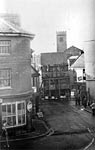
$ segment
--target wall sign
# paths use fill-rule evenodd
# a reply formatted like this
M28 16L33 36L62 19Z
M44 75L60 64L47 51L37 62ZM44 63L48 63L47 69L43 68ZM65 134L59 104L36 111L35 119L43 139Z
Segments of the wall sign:
M0 103L4 102L2 101L4 100L0 98Z
M32 110L32 102L30 100L27 105L27 109L30 113Z

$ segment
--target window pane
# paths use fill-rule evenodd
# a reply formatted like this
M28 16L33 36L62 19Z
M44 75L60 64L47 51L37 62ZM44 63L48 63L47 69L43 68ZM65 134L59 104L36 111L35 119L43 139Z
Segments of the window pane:
M11 115L11 105L7 105L7 115Z
M21 105L22 110L22 114L25 114L25 104L23 102Z
M11 117L7 117L7 124L8 126L12 126L13 125L12 120L12 118Z
M18 106L18 110L21 110L21 103L19 103Z
M12 104L12 114L16 114L15 104Z
M9 69L4 69L0 70L0 87L6 87L11 85L11 77L10 79L11 74L11 70Z
M6 116L6 105L2 105L2 116Z
M13 121L13 126L17 125L16 124L16 116L14 116L12 117Z
M7 70L7 78L10 79L10 70Z
M11 86L11 83L10 85L11 81L12 80L7 80L7 85L5 86Z
M21 114L22 112L21 107L21 103L19 103L18 106L18 114Z
M21 124L21 115L18 115L18 124Z
M2 105L2 112L6 112L6 105Z
M18 108L18 126L20 124L24 124L25 122L25 103L23 102L16 104L18 105L17 110Z
M22 117L22 124L26 123L25 122L25 114L23 114Z
M3 80L0 80L0 87L4 87L4 85Z
M0 53L3 54L1 53L6 54L4 53L9 53L9 50L11 45L11 41L2 41L1 39L0 44Z
M25 109L25 104L24 103L20 104L22 105L22 109Z
M3 80L3 86L8 86L8 84L7 80Z

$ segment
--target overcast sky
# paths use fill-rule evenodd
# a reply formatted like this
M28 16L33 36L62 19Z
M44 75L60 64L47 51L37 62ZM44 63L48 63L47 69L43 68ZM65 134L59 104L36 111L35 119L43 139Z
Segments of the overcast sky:
M67 43L68 47L73 45L79 48L83 49L83 41L86 40L91 39L92 41L92 36L93 30L92 23L95 25L93 22L94 15L93 10L94 10L95 0L5 0L6 6L6 12L11 13L16 13L20 15L22 27L27 30L36 35L33 41L32 42L32 47L35 51L36 53L45 52L52 52L56 51L56 31L62 31L66 30L67 32ZM2 4L2 6L0 3L0 9L2 13L4 10L4 0L0 0Z

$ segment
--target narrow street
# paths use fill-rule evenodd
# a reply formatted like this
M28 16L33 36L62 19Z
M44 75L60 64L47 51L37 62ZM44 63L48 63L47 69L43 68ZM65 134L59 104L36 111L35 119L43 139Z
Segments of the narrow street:
M78 106L76 108L74 101L66 102L67 101L59 102L52 102L46 101L48 102L44 102L44 104L42 106L43 111L47 119L47 123L48 121L51 127L52 125L52 129L53 128L55 132L73 132L78 131L82 130L81 131L86 129L89 128L92 130L94 130L95 126L95 118L92 116L93 115L85 111Z
M82 150L94 140L95 123L95 119L92 115L92 114L87 112L83 110L78 106L76 107L73 101L68 102L48 101L43 101L41 105L41 108L43 112L45 117L48 124L53 130L54 131L52 134L42 138L34 140L29 141L27 144L23 144L23 148L21 149L34 150L40 150L38 149L45 150L78 150L82 149ZM91 131L92 133L92 134L90 133Z

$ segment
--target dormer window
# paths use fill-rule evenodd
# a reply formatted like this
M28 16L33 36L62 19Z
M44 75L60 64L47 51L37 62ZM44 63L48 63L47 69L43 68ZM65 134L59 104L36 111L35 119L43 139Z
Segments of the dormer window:
M0 40L0 54L10 54L11 41L9 40Z

